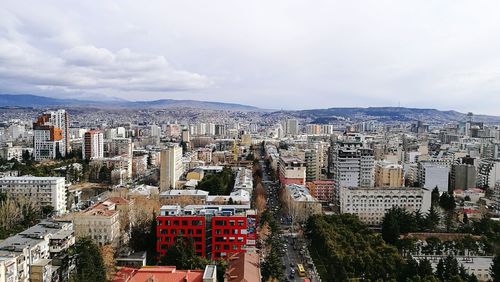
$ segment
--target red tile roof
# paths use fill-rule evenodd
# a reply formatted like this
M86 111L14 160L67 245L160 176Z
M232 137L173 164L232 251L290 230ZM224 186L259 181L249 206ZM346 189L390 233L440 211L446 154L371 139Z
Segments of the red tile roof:
M114 276L113 282L147 282L151 281L166 282L203 282L203 270L177 270L175 266L152 266L150 267L144 267L140 269L123 268Z

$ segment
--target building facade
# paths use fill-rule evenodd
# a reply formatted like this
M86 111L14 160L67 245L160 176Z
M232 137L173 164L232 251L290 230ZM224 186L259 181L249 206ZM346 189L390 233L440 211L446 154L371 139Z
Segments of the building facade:
M257 224L254 210L249 210L249 205L195 205L187 206L183 208L178 205L166 205L161 208L160 216L157 217L157 251L160 257L164 255L169 246L171 246L179 236L191 239L193 241L196 254L214 260L224 259L235 253L245 252L247 248L255 246L257 236L256 231Z
M64 177L44 177L22 176L20 177L8 177L0 178L0 192L2 192L15 197L23 197L37 202L41 206L52 206L57 214L62 214L66 212L67 203L65 179Z
M182 160L182 148L177 145L178 144L174 144L169 146L161 151L160 170L160 190L163 191L176 188L176 184L182 175L184 171L184 166Z
M33 129L34 159L38 161L52 159L59 157L63 157L70 151L70 144L69 123L68 116L65 110L54 111L46 112L38 118L33 124Z
M294 157L286 157L282 156L280 158L278 167L279 179L282 186L285 186L291 184L305 185L306 173L306 163L302 160L298 158Z
M90 160L104 157L104 146L103 133L99 131L92 130L88 131L84 134L84 143L82 147L82 158Z
M430 209L431 205L431 191L423 188L416 188L404 187L398 188L380 187L374 188L352 187L342 187L340 190L340 213L356 214L362 222L373 226L380 225L385 214L389 210L394 207L400 207L412 212L419 211L423 214L427 213Z

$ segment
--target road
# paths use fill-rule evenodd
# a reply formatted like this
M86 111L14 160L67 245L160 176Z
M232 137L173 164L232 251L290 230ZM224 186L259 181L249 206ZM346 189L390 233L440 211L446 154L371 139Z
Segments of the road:
M304 240L294 232L294 234L290 233L291 229L291 223L286 214L282 213L280 207L279 194L279 183L270 181L269 178L268 169L265 162L261 158L260 163L263 173L263 183L267 196L267 208L276 211L276 218L280 225L282 232L282 240L283 244L282 249L282 261L284 276L287 280L284 281L304 282L305 277L299 277L297 270L297 264L300 263L306 268L306 275L311 281L315 282L319 281L318 277L313 269L315 267L309 267L308 262L312 262L305 246ZM294 275L290 275L293 271Z

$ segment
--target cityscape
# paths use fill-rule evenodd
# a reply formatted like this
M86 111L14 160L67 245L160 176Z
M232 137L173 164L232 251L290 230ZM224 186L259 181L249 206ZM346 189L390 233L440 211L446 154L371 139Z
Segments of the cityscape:
M465 26L459 16L480 13L488 23L474 22L477 43L491 42L491 49L498 45L490 27L500 27L494 7L449 2L435 5L453 17L443 21L440 13L428 12L428 28L398 16L414 19L410 7L418 11L430 9L428 4L372 3L365 7L334 1L330 4L287 4L197 3L154 2L149 8L135 2L83 3L73 6L56 1L45 4L31 1L33 13L12 0L0 9L0 282L104 282L261 282L395 281L399 282L500 281L500 118L496 71L487 64L464 70L460 64L482 61L485 55L461 41L474 31L456 35L454 26ZM380 18L400 19L402 28L414 31L417 38L431 38L438 43L420 46L429 58L422 59L417 72L407 72L421 57L403 41L409 36ZM449 58L461 58L456 65L443 59L435 69L434 50L447 49L451 37L460 50L450 50ZM347 39L336 42L339 58L322 51L332 45L332 37ZM373 49L349 58L368 41ZM379 47L398 42L397 50L380 52ZM408 57L393 61L389 53L408 53ZM375 39L369 31L370 22L378 28ZM420 71L441 80L422 79Z

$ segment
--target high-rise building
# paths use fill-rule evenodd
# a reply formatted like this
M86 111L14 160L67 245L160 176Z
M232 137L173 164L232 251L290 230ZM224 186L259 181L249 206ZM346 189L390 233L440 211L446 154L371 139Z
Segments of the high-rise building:
M298 120L296 119L288 119L286 122L286 131L288 135L298 135L299 131L299 127Z
M330 171L333 175L333 177L337 190L341 187L374 187L374 161L373 150L364 147L362 142L352 141L339 141L332 145L330 159Z
M130 158L132 158L133 146L133 144L130 138L113 138L110 144L109 157L120 156Z
M480 188L489 188L493 189L496 185L498 181L500 181L500 159L485 159L481 161L479 166L478 171L477 183Z
M466 190L470 188L476 188L476 169L474 165L468 164L454 164L451 166L450 177L450 189L452 190L459 189Z
M321 134L321 126L317 124L308 124L306 127L306 133L310 135L316 135Z
M444 164L431 162L427 161L423 161L418 163L418 180L420 187L432 190L436 187L442 192L447 192L449 187L449 174L450 170L449 167Z
M160 190L163 191L170 189L176 188L176 183L182 175L184 171L184 166L182 160L182 148L175 144L171 144L166 148L161 151L160 164Z
M304 157L306 164L306 182L311 182L320 179L320 175L321 171L320 164L318 158L318 151L315 149L306 149L304 155L306 156Z
M42 115L33 123L34 145L34 157L37 161L49 159L54 159L59 156L64 157L68 152L70 148L69 142L70 140L68 115L65 110L54 111L46 112Z
M87 132L84 135L84 143L82 147L82 157L85 159L90 159L88 160L99 158L103 158L104 156L104 152L103 133L99 131L92 130Z
M382 161L375 164L375 187L403 187L404 181L404 174L402 165L395 164L388 162Z
M150 136L153 137L161 137L161 129L158 125L154 124L150 125Z
M328 125L328 124L326 125L322 125L321 128L321 132L322 134L326 134L330 135L333 134L333 125Z

